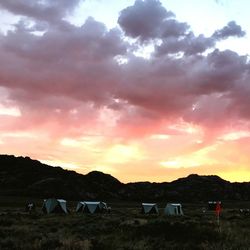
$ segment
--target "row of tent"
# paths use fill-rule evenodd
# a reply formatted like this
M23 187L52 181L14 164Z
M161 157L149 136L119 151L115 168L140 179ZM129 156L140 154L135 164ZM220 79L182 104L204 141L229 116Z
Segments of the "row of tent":
M168 203L165 208L164 210L164 214L169 215L179 215L177 216L183 215L182 205L179 203ZM158 207L156 203L142 203L142 213L147 214L158 214L159 212ZM207 210L210 211L216 211L218 206L221 208L222 204L221 201L208 201L208 205Z
M88 201L81 201L77 203L76 212L89 213L93 214L94 213L110 212L110 207L108 207L106 203L101 201L92 202ZM44 200L44 202L42 208L43 212L48 214L53 213L69 213L69 210L67 209L66 200L60 199L55 199L50 199ZM164 209L164 213L167 215L183 215L182 207L181 204L178 204L168 203ZM141 209L142 208L141 212L145 214L157 214L160 212L156 203L142 203Z
M168 203L165 208L164 210L164 214L169 215L174 215L179 216L183 215L182 205L179 203ZM142 210L141 210L143 214L158 214L159 212L159 211L158 207L156 203L142 203Z
M94 213L110 212L111 208L107 206L107 203L100 201L92 202L94 201L79 201L76 208L76 212L89 213L93 214ZM50 198L50 199L45 199L42 207L42 211L47 214L52 213L69 213L69 210L67 208L66 201L67 200ZM179 203L167 203L167 204L164 210L164 214L169 215L175 215L179 216L183 215L182 205ZM160 212L156 203L142 203L141 208L141 212L144 214L157 214ZM217 204L219 203L221 207L221 202L219 201L209 201L208 204L208 210L215 210Z
M76 212L91 213L100 213L105 211L109 211L110 209L105 202L97 201L98 202L83 201L79 201L76 208ZM42 205L42 210L43 212L48 214L53 213L69 213L69 211L67 208L66 201L67 200L50 198L51 199L44 200L43 207Z

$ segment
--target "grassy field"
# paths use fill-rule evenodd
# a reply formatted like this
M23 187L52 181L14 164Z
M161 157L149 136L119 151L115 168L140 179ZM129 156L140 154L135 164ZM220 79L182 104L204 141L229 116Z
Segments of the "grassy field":
M224 208L222 212L219 227L213 212L206 213L202 213L202 207L206 204L183 204L183 209L186 216L178 217L168 217L163 215L163 208L165 204L159 204L160 210L160 215L144 215L140 214L140 203L109 203L112 207L112 212L109 214L78 214L74 213L76 202L69 202L71 213L67 215L45 215L41 213L42 200L35 200L37 205L37 211L31 214L24 212L25 200L22 198L0 197L0 249L28 249L32 250L43 249L109 249L135 249L139 250L146 249L231 249L250 249L250 215L246 213L241 213L238 208L246 208L250 207L250 203L234 203L232 202L224 203Z

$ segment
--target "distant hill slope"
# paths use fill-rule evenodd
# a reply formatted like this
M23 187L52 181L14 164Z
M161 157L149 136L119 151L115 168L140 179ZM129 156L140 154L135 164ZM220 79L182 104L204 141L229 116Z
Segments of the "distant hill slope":
M31 196L43 198L50 197L58 197L67 199L86 200L92 200L96 199L107 200L119 200L144 201L150 202L159 201L203 201L220 199L221 200L250 200L250 183L231 183L222 179L217 176L201 176L193 174L187 177L176 180L172 182L157 183L143 182L123 184L111 175L96 171L91 172L85 175L79 174L74 171L65 170L59 167L54 167L43 164L38 161L25 157L18 157L7 155L0 155L0 195L17 196Z
M82 175L72 171L65 170L59 167L54 167L43 164L38 161L25 157L17 157L5 155L0 155L0 195L22 195L20 196L32 195L40 197L58 197L76 199L87 199L106 198L117 199L119 198L115 190L118 190L123 185L116 179L110 175L101 173L96 171L90 173L86 175Z

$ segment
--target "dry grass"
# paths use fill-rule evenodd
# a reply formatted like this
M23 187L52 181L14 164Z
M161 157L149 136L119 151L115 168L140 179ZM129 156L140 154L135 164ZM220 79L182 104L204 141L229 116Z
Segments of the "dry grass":
M163 249L201 249L208 250L223 249L227 250L234 249L250 249L250 215L240 213L238 209L233 209L223 210L219 228L213 213L202 214L200 208L195 209L186 205L185 208L186 215L182 217L167 217L162 214L162 210L160 216L149 216L140 214L138 209L133 209L128 206L124 210L121 206L113 207L112 214L100 214L93 215L72 213L68 215L42 215L39 210L33 214L24 213L22 209L16 207L0 209L0 249L26 249L24 250L59 249L71 250L78 249L84 249L88 250L93 249L132 249L136 250Z

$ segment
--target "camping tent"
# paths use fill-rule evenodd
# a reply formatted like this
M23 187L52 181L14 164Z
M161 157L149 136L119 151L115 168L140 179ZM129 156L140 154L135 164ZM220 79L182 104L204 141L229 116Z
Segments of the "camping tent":
M142 213L147 214L157 214L159 213L157 204L155 203L142 203Z
M42 209L43 212L48 214L51 213L68 213L67 207L66 205L66 201L62 199L57 199L51 198L44 201Z
M76 212L82 212L84 209L86 204L84 202L80 201L77 203Z
M97 202L84 201L82 202L78 202L76 210L76 212L91 213L100 213L107 210L107 204L105 202L95 201Z
M173 204L175 203L168 203L165 208L164 213L167 215L183 215L182 206L181 204L177 203Z

